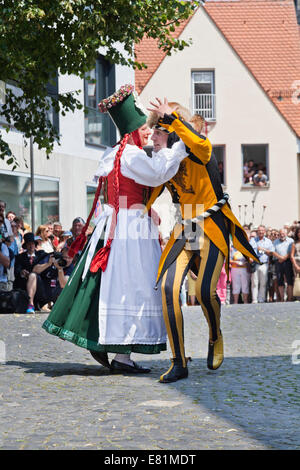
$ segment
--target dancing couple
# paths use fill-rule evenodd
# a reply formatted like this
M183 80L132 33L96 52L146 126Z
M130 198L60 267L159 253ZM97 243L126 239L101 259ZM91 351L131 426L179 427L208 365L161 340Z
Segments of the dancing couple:
M74 270L43 326L46 331L89 350L94 359L114 373L148 374L151 370L131 360L131 353L157 354L166 349L167 334L173 356L171 366L159 379L163 384L188 377L187 361L185 354L182 312L179 299L181 285L190 268L197 274L196 295L208 323L209 331L207 366L215 370L223 363L223 339L220 327L220 302L216 293L216 287L224 261L228 269L230 234L235 247L247 257L258 261L243 229L231 211L227 195L223 193L216 161L212 154L212 145L195 124L188 111L176 103L157 100L150 104L148 119L132 86L124 85L113 95L99 102L100 111L109 113L121 136L120 142L112 148L108 148L101 158L96 174L98 185L92 209L81 234L71 245L69 255L81 253ZM166 186L174 201L180 208L181 220L176 224L163 253L160 248L157 216L151 206ZM95 228L88 240L85 234L102 190L104 199L103 210L95 221ZM144 149L152 132L154 148L150 158ZM115 353L113 360L109 361L108 353Z

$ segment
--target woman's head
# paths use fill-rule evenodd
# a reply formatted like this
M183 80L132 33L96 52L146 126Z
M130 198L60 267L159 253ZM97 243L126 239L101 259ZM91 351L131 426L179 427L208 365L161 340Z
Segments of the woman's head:
M40 236L41 237L43 241L47 241L50 235L51 235L51 231L47 225L41 225L37 228L36 232L36 236Z
M298 226L295 231L295 235L294 236L295 242L300 242L300 226Z

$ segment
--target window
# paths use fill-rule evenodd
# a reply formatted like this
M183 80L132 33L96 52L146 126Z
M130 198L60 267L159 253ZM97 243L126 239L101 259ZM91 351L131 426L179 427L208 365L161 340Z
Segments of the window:
M87 185L86 189L87 199L87 216L88 216L92 208L96 191L97 190L97 186ZM102 194L101 194L96 206L93 217L92 217L90 225L94 227L93 219L94 217L98 217L102 210L104 202L104 198Z
M97 61L94 69L87 73L84 82L85 108L85 141L87 144L99 146L106 145L111 145L115 143L116 135L115 126L107 113L104 114L99 111L98 104L102 99L112 94L115 90L115 67L112 65L101 56Z
M1 105L5 104L6 90L9 89L14 93L14 96L20 97L23 93L21 89L15 85L15 82L6 82L0 81L0 124L8 124L6 119L1 113ZM58 95L58 77L57 73L53 80L49 81L46 87L48 95L56 99ZM49 98L48 99L50 105L50 109L47 113L50 121L58 133L59 131L59 114L55 111ZM24 104L21 104L21 107L24 107Z
M24 222L31 226L31 185L30 176L18 174L7 174L0 172L0 191L1 197L6 203L6 211L11 210L23 218ZM58 180L35 177L34 181L35 197L34 195L35 205L35 221L36 227L47 222L51 222L59 220L59 184Z
M216 120L215 103L215 96L214 75L214 71L199 71L195 72L192 72L192 84L193 106L193 114L197 113L201 115L205 120L212 121Z
M252 144L250 145L242 145L243 165L243 185L254 187L268 187L269 185L268 155L268 144Z
M224 186L226 184L225 173L225 168L226 170L225 163L225 145L216 145L214 146L213 147L213 153L217 161L220 176L221 182Z

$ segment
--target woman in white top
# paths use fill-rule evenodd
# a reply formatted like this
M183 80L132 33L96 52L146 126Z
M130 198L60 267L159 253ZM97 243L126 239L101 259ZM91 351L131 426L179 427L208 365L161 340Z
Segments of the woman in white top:
M90 350L94 358L114 372L126 371L134 373L151 372L148 368L141 367L130 359L130 352L154 354L166 349L166 332L162 312L161 292L154 289L161 250L158 238L158 229L151 217L147 214L143 216L144 207L152 187L157 186L167 181L178 172L180 161L187 155L183 142L177 142L172 149L163 149L150 158L142 148L146 145L151 132L146 124L146 116L138 107L131 88L127 89L120 100L120 91L107 100L108 104L114 102L113 108L107 107L122 136L121 142L113 148L109 148L102 157L96 175L98 185L93 208L80 237L77 238L71 248L72 255L81 250L85 241L85 234L102 188L104 193L105 203L102 211L95 221L96 226L64 290L56 303L43 327L49 332ZM107 352L113 352L117 354L110 365L108 360Z

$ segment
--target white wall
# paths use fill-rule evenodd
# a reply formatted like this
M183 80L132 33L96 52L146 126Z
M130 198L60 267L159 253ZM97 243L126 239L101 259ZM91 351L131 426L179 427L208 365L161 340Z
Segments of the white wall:
M252 221L252 200L255 200L254 225L261 223L262 206L267 205L263 222L268 226L280 227L287 222L291 222L298 218L300 204L299 199L297 160L297 138L279 112L275 107L203 9L202 7L193 17L181 35L182 39L193 38L192 46L166 57L150 80L141 94L141 99L144 105L148 105L150 99L156 96L167 96L170 101L177 101L191 109L191 70L215 70L216 111L217 123L208 136L213 145L226 144L226 172L227 191L230 195L233 212L238 216L238 205L248 205L249 214L246 219L247 224ZM241 144L253 144L269 144L269 167L270 189L242 189L242 163ZM240 220L244 224L244 215Z

